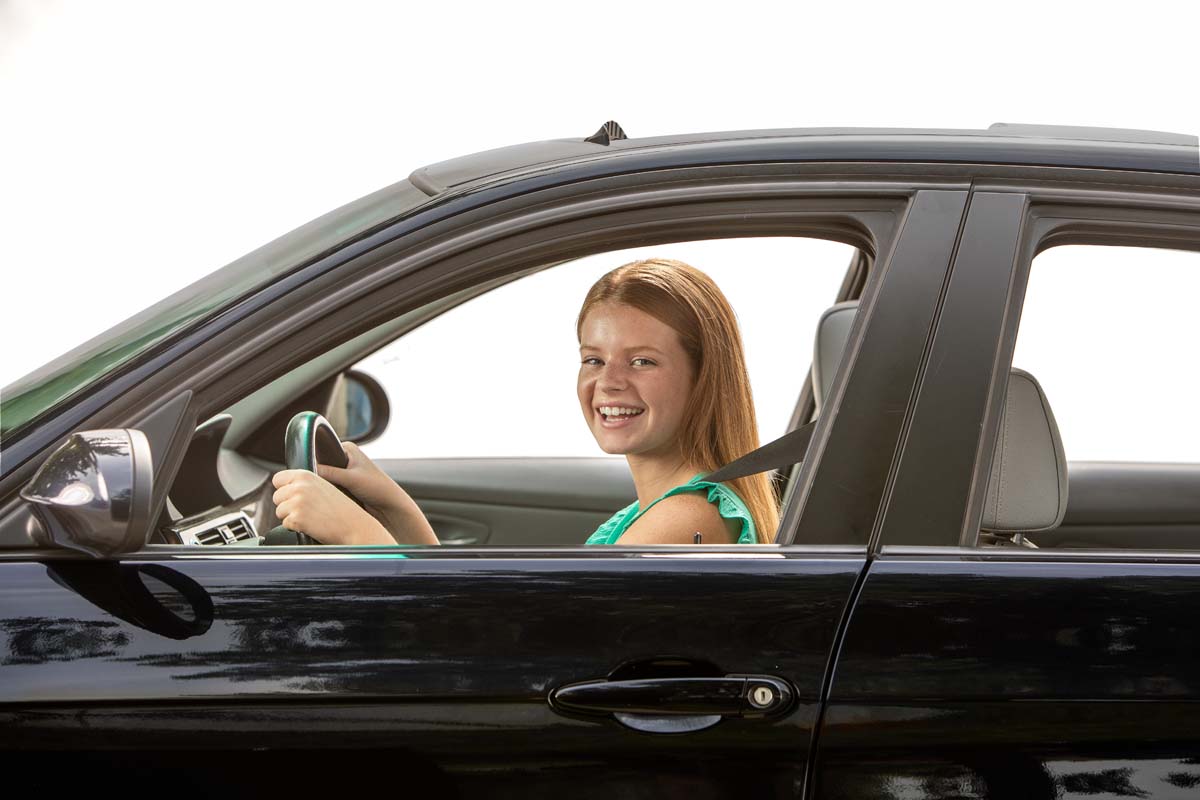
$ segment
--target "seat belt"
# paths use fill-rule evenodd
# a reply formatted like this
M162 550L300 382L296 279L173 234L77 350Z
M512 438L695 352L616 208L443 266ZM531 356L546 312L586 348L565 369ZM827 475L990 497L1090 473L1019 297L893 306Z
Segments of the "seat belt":
M716 482L723 482L793 465L804 460L817 421L815 420L801 426L779 438L729 463L707 476L705 480Z

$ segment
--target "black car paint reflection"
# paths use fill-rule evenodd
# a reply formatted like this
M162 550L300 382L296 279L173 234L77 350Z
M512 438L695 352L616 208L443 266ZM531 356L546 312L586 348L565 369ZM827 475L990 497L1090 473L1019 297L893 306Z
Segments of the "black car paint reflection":
M749 790L770 794L792 794L803 777L811 737L828 647L846 599L864 564L861 558L705 561L702 575L685 559L634 559L623 565L625 581L588 559L461 559L379 556L295 560L258 553L241 559L173 559L169 566L199 584L213 600L213 622L205 634L175 642L113 616L52 579L40 565L12 565L14 580L0 587L0 614L37 595L52 617L123 636L106 650L80 648L56 654L46 647L4 677L0 745L29 748L190 747L200 738L230 748L395 748L397 741L420 742L420 758L401 748L380 764L412 759L413 769L450 769L458 791L492 796L505 785L519 795L533 779L544 793L578 783L580 774L593 775L592 785L575 793L583 797L609 796L641 786L649 769L672 792L691 785L698 792ZM729 719L684 739L636 734L609 717L576 718L556 713L547 702L549 692L563 684L604 677L631 658L665 655L713 663L725 672L786 675L796 688L798 703L778 720ZM59 656L72 675L88 674L88 682L66 682L49 670ZM754 613L729 610L733 600L753 603ZM691 639L679 635L687 618Z
M848 589L857 562L830 562L801 601L779 604L778 580L735 566L735 576L712 580L718 587L744 573L737 601L763 610L749 618L713 610L729 596L724 588L710 598L687 598L680 586L687 573L661 561L649 568L638 595L615 603L629 583L582 564L541 569L536 561L506 569L483 566L467 572L436 559L370 558L307 562L304 577L298 577L290 562L250 559L234 566L204 560L172 562L171 567L204 588L213 606L212 626L178 646L164 646L161 636L136 625L115 623L110 613L48 578L44 566L13 567L11 580L0 590L0 611L41 595L47 613L18 623L23 641L42 641L41 649L25 644L19 652L30 671L8 676L8 699L37 697L37 667L51 661L70 661L88 672L95 699L106 696L104 685L135 664L141 677L137 686L122 690L126 700L171 698L180 690L196 697L336 692L344 696L433 697L467 692L489 697L534 697L566 682L603 677L634 653L673 654L715 662L728 670L769 672L782 664L797 664L797 674L812 675L801 696L816 698L832 621L840 614L846 593L820 589L830 580ZM38 629L77 632L79 644L56 638L57 648L30 635ZM76 576L95 570L98 584L111 574L113 564L78 562ZM676 622L680 613L697 615L685 632ZM738 647L756 641L752 661ZM89 699L82 686L76 695L54 699ZM493 612L498 606L508 610L499 620ZM183 691L172 684L194 684ZM593 665L581 673L580 661Z
M1200 566L1186 562L1150 564L1097 559L1091 563L1032 556L1023 560L968 558L960 560L882 559L872 565L843 647L820 737L818 797L978 797L982 798L1195 797L1200 719L1194 712L1200 692L1195 666L1194 617L1184 611L1200 603Z
M817 790L819 797L842 799L871 797L886 800L906 800L913 797L927 800L1023 798L1027 800L1083 800L1097 798L1192 798L1200 786L1200 773L1193 758L1139 758L1060 759L1017 751L956 757L950 752L941 764L931 764L916 770L893 767L867 755L860 761L852 776L849 771L832 778L824 776Z

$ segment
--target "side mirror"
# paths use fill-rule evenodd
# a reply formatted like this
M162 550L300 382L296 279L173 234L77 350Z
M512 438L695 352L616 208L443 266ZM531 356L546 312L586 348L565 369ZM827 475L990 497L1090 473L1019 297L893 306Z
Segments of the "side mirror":
M339 376L328 405L328 420L343 441L362 443L375 439L385 431L390 418L390 405L383 387L372 377L359 371L349 370Z
M153 475L151 453L147 438L141 431L133 429L108 429L75 433L44 462L31 481L21 492L21 497L30 503L50 542L55 546L79 550L97 557L106 557L139 549L143 545L150 514Z

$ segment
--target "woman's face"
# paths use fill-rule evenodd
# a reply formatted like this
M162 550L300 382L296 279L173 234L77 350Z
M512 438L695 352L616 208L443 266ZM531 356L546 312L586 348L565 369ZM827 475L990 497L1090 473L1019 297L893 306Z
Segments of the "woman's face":
M663 322L633 307L611 303L603 303L593 308L584 319L581 328L581 362L577 387L582 410L590 428L602 450L611 454L675 457L679 455L678 434L694 380L693 368L677 333Z

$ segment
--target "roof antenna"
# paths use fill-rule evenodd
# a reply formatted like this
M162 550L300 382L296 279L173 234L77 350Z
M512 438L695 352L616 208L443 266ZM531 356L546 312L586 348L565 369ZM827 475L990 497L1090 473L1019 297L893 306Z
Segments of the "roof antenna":
M609 120L601 126L599 130L591 136L586 138L584 141L604 146L608 145L613 141L624 140L628 138L619 124L613 120Z

